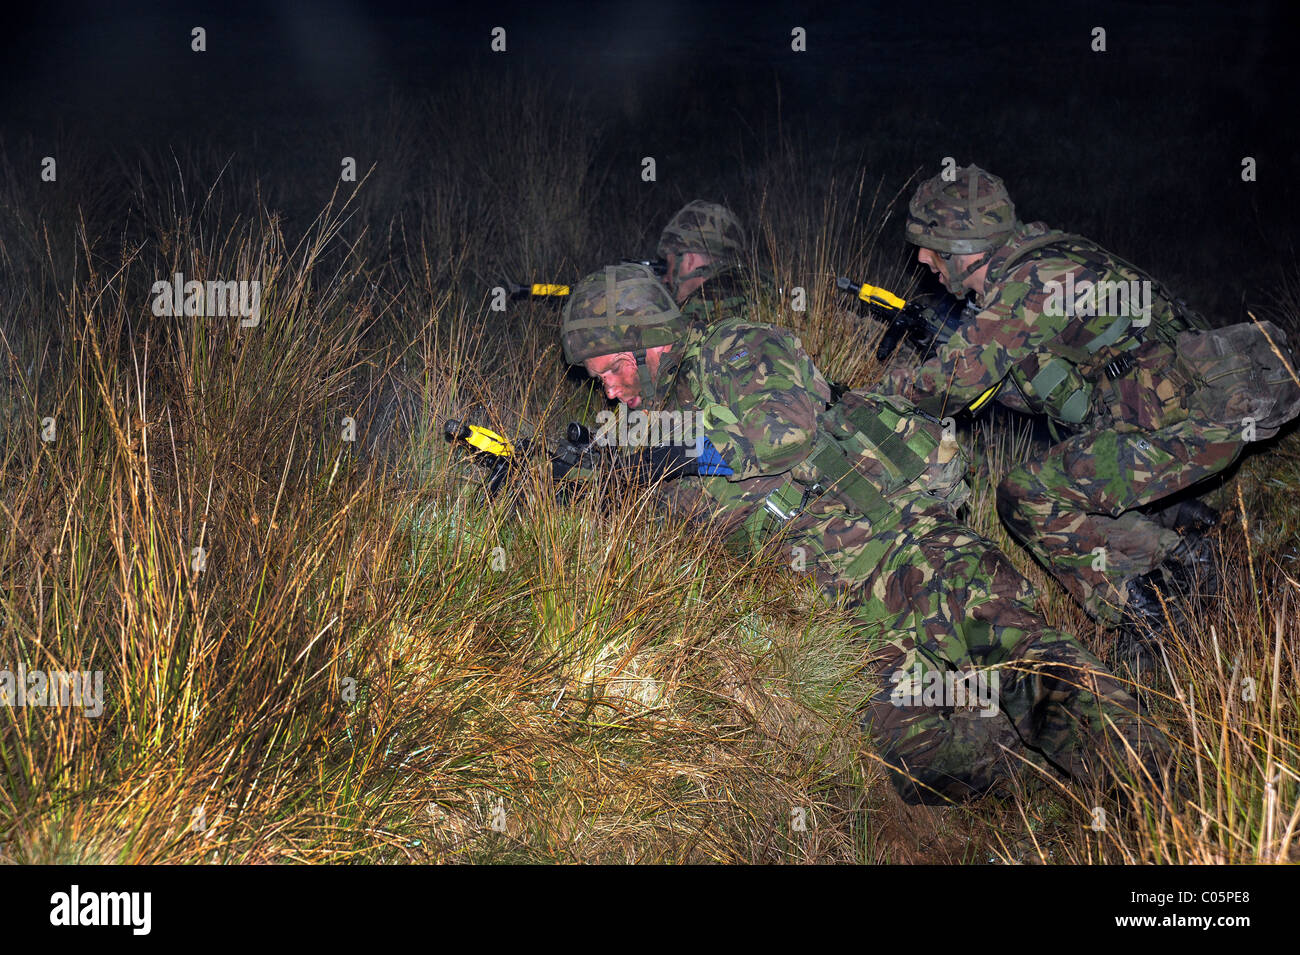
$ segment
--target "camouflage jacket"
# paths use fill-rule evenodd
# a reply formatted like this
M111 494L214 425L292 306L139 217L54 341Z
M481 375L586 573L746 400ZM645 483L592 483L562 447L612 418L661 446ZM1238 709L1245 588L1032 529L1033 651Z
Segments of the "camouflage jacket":
M656 375L656 393L647 408L690 415L734 473L729 477L687 477L668 490L680 501L706 498L715 517L729 517L738 526L773 493L791 484L791 471L810 455L817 440L819 422L831 398L829 385L805 352L799 339L788 331L730 316L719 319L697 314L689 319L684 339L665 355Z
M772 530L764 515L798 509L804 533L828 518L848 519L865 514L863 494L895 520L901 512L894 502L910 496L923 497L920 507L961 504L957 486L964 490L964 463L953 444L940 444L937 422L928 421L904 401L851 392L832 409L829 385L791 331L738 318L712 322L698 317L689 321L684 339L666 354L655 376L656 392L644 410L683 414L708 439L734 473L729 476L688 477L672 483L666 492L679 504L704 508L729 531L764 532ZM828 459L850 472L848 479L827 472ZM826 489L824 494L803 494L813 485Z
M904 395L928 412L941 416L961 412L997 387L997 400L1016 411L1046 415L1055 423L1071 428L1094 428L1102 417L1140 429L1168 426L1184 414L1192 377L1176 366L1175 335L1191 325L1190 314L1148 276L1092 243L1034 224L1019 224L1011 239L989 261L984 290L976 295L982 311L913 373L901 369L892 374L884 390ZM1067 241L1033 249L1054 236Z
M703 284L689 295L678 307L687 320L699 318L711 324L730 318L751 318L755 313L755 309L774 303L777 297L776 285L766 272L756 272L742 265L723 266L716 274L709 276Z

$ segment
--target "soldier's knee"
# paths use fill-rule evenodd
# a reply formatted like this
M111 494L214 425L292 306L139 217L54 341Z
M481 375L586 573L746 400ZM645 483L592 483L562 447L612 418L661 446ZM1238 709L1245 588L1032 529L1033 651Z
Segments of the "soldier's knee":
M863 726L872 740L878 757L887 770L891 783L904 801L910 804L941 804L970 798L984 792L1010 773L1011 768L1004 756L1004 749L1015 745L1014 732L1006 721L988 719L971 712L944 713L941 709L885 703L882 692L872 703L864 716Z
M1001 780L1010 777L1012 766L1004 759L992 764L935 767L913 759L899 758L898 754L887 754L882 756L889 771L891 783L903 801L911 805L940 805L974 798L986 792Z
M1008 522L1015 517L1016 497L1005 480L998 484L995 497L997 513L1004 522Z
M964 787L954 791L954 780L945 775L941 777L927 772L922 768L914 771L906 767L902 767L890 764L889 769L890 780L901 799L908 805L940 805L969 798L975 793Z

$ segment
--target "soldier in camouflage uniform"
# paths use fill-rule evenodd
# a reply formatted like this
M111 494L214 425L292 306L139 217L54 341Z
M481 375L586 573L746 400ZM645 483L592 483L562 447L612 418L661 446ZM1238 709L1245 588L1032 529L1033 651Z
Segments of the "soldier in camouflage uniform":
M955 296L972 292L982 311L916 371L896 370L883 388L938 416L977 411L993 398L1014 410L1046 417L1058 444L1008 473L997 490L997 510L1008 528L1095 618L1142 634L1159 630L1163 618L1155 589L1203 584L1211 554L1200 536L1219 516L1193 497L1172 505L1167 499L1230 466L1248 441L1272 436L1300 408L1300 398L1281 331L1268 322L1215 331L1150 276L1087 239L1019 221L1002 181L973 165L931 178L918 188L910 204L905 238L919 247L918 260L936 272Z
M665 279L680 310L688 317L702 316L714 321L733 315L750 315L756 305L770 301L776 297L775 285L768 274L750 267L746 234L737 217L727 208L717 203L695 199L678 211L663 230L657 249L657 255L667 263Z
M785 564L814 572L824 591L851 606L882 683L864 717L897 789L910 801L950 800L986 790L1018 765L1018 757L1044 756L1059 769L1083 779L1104 779L1101 756L1134 753L1153 764L1168 754L1166 738L1141 715L1138 703L1074 637L1048 627L1037 613L1030 584L994 546L954 518L954 511L969 491L956 439L904 400L851 391L832 407L829 385L790 331L740 318L684 317L647 268L611 266L579 282L566 306L561 330L565 357L601 380L608 395L632 408L679 414L701 424L696 440L641 450L631 457L679 507L709 516L726 536Z

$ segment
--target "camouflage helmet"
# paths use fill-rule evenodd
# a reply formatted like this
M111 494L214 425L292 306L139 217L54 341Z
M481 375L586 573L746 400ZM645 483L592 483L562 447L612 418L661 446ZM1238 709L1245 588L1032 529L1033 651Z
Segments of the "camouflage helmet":
M971 254L991 251L1002 245L1016 226L1015 209L1002 180L974 165L957 168L955 179L949 181L942 173L920 184L910 202L905 234L907 241L921 247L948 254Z
M709 256L717 264L735 264L742 260L747 244L745 231L736 216L727 208L717 203L695 199L679 210L663 230L657 249L658 256L665 259L669 254L680 255L690 252Z
M591 358L631 351L642 364L647 349L673 343L679 339L683 331L681 315L667 288L648 267L638 264L607 265L603 270L587 276L574 286L563 311L561 332L564 355L568 364L579 364Z

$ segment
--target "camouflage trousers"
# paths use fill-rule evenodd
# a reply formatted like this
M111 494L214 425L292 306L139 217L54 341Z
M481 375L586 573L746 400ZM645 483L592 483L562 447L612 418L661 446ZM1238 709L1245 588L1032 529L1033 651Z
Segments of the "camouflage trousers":
M997 510L1008 529L1056 578L1097 621L1118 623L1127 597L1127 581L1153 570L1181 541L1178 534L1138 508L1167 498L1229 467L1245 447L1240 431L1193 416L1171 426L1151 432L1100 428L1076 435L1052 447L1045 456L1013 469L997 488Z
M1031 584L995 546L920 494L905 507L895 528L872 527L864 520L830 517L794 531L794 543L809 542L817 556L816 571L824 588L849 604L872 648L872 665L881 682L867 707L865 722L899 792L912 803L955 799L985 791L1029 760L1043 757L1075 778L1102 779L1104 758L1123 760L1129 750L1141 757L1168 746L1163 734L1144 720L1137 701L1102 663L1071 635L1047 627L1035 608Z

